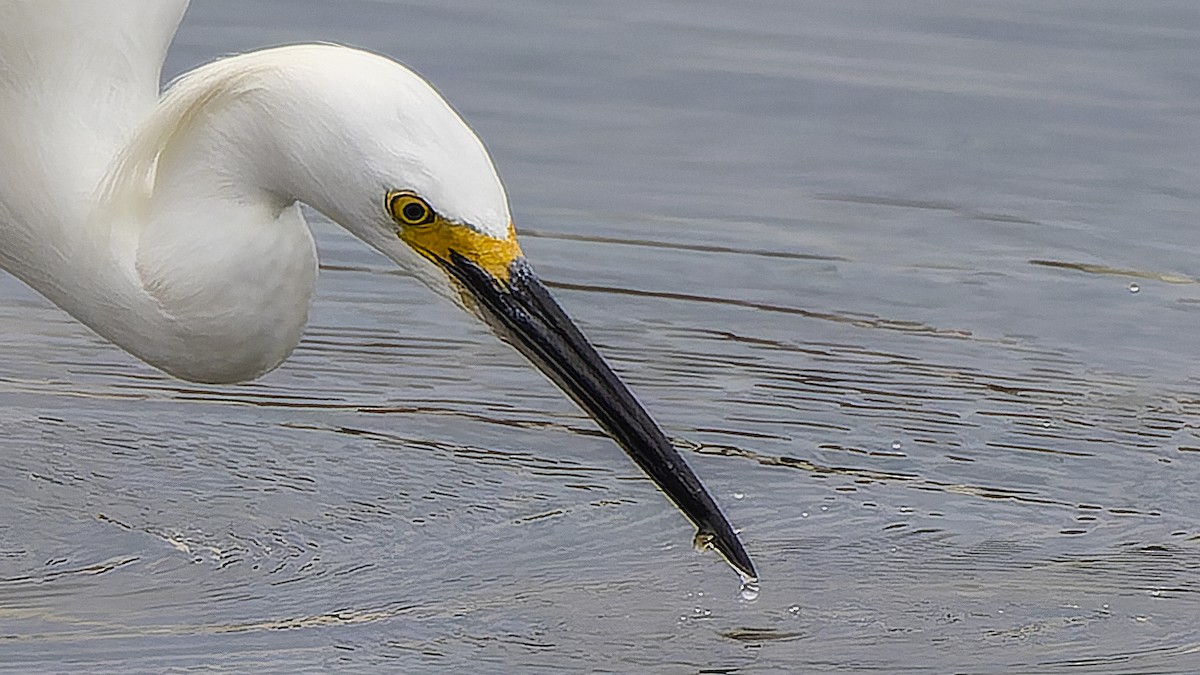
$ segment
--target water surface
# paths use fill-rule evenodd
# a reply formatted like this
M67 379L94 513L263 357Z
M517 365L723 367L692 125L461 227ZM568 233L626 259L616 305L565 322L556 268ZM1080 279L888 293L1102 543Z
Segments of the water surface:
M107 344L6 275L0 283L0 664L14 671L153 671L208 668L240 672L379 669L490 672L1193 672L1200 669L1200 503L1200 381L1195 334L1200 321L1200 9L1192 2L919 2L561 2L209 1L191 7L166 65L170 76L222 54L298 40L337 40L395 55L434 81L486 141L505 180L526 252L560 299L667 430L737 525L765 580L756 602L739 600L735 574L715 556L692 552L690 528L609 440L514 352L314 213L323 269L310 331L291 361L257 383L212 388L173 381Z

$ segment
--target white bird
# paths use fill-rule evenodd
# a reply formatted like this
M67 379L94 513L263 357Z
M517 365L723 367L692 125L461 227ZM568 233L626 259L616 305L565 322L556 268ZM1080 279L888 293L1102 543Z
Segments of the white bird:
M315 208L433 289L485 321L501 338L516 347L599 423L699 529L696 541L713 545L744 577L755 578L752 562L724 515L662 432L540 284L518 246L504 189L482 142L427 81L388 57L328 43L277 47L217 60L181 77L159 98L158 80L165 55L188 0L0 0L0 266L114 344L167 373L195 382L230 383L253 379L277 367L295 349L304 329L317 275L316 247L298 204Z

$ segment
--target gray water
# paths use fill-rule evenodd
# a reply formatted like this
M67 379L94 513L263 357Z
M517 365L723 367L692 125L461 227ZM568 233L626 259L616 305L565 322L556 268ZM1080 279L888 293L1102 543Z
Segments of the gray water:
M221 54L316 38L364 46L398 57L434 81L487 142L506 184L526 252L562 302L666 429L740 529L764 580L757 601L740 599L736 575L716 556L691 550L691 528L609 440L516 354L332 225L313 215L324 267L310 330L294 357L275 373L242 387L199 387L168 378L103 342L8 276L0 276L0 660L10 671L349 671L755 673L824 671L1182 673L1200 671L1200 342L1200 7L1193 1L682 2L347 2L207 0L190 8L166 66L172 76Z

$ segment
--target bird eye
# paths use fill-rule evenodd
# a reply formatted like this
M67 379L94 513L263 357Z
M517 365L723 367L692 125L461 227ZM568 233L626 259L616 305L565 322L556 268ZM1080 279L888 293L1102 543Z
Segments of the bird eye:
M394 219L398 222L405 225L421 225L431 223L434 218L434 212L424 200L410 192L393 192L388 195L387 203L389 211Z

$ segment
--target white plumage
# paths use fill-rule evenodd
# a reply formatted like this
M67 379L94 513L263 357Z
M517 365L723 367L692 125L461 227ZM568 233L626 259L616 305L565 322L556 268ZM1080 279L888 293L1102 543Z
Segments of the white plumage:
M754 577L753 565L724 516L662 432L541 285L517 245L503 186L481 141L431 86L407 68L380 55L334 45L301 45L269 49L219 60L181 78L159 99L158 84L165 52L187 5L186 0L0 0L0 265L104 337L165 372L194 382L225 383L252 379L278 366L296 347L306 323L317 274L316 248L298 204L309 204L448 298L476 314L524 354L593 417L745 576Z
M401 185L422 195L443 215L497 237L505 236L509 218L505 194L485 149L461 119L427 83L400 64L375 54L333 45L303 45L270 49L220 60L180 78L160 101L156 96L160 68L170 36L186 2L11 3L0 9L0 69L25 78L19 93L0 96L6 165L0 187L0 259L4 267L106 338L148 362L183 379L213 383L249 380L279 365L294 349L305 325L316 274L314 242L296 203L311 205L440 290L449 291L445 278L398 240L380 200L388 188ZM133 4L141 7L117 49L98 49L87 39L39 41L27 38L53 9L95 31L95 21L111 23Z

